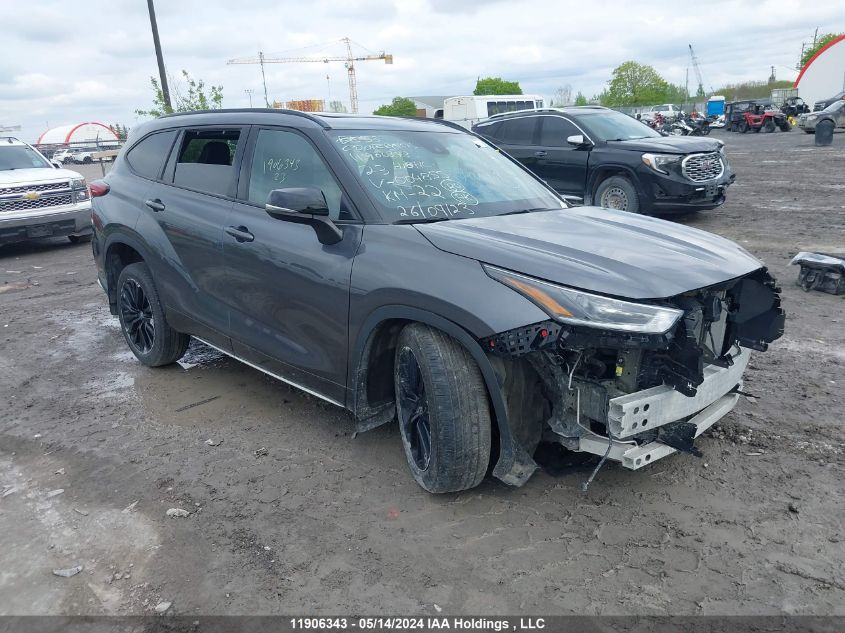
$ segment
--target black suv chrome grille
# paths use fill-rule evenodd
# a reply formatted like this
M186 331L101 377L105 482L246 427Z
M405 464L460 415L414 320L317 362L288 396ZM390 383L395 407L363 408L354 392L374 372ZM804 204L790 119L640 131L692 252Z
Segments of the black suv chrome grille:
M682 162L682 170L685 177L695 182L701 182L714 179L720 177L724 172L724 166L722 158L718 152L709 152L711 153L694 154L687 156Z
M31 191L36 191L41 192L50 191L65 190L70 188L70 183L66 181L62 182L37 184L7 187L0 187L0 196L8 195L21 194Z

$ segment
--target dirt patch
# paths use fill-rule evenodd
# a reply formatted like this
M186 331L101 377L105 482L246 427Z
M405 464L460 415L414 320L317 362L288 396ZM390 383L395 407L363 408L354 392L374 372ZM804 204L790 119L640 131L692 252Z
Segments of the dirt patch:
M845 243L845 202L838 184L845 167L839 135L833 148L813 148L811 137L796 132L765 135L722 134L739 178L724 208L676 220L730 237L764 260L783 285L787 336L751 359L745 389L751 395L700 442L705 457L672 456L636 473L605 466L585 496L579 491L589 465L540 472L523 488L513 489L491 480L466 493L434 497L421 491L407 474L397 429L388 426L354 437L349 415L197 344L181 365L155 370L144 368L129 353L96 283L89 245L54 240L0 249L0 287L15 286L0 294L0 492L0 613L151 613L159 602L173 602L170 612L181 614L339 613L343 612L436 614L435 603L447 613L674 614L845 614L843 452L845 337L842 297L800 291L790 259L798 251L836 251ZM84 571L70 578L53 576L52 571L79 565ZM190 511L188 517L166 517L172 507Z

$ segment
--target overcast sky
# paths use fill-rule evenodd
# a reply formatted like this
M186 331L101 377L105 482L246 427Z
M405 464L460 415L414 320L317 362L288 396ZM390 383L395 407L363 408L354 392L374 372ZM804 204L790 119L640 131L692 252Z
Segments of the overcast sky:
M668 81L683 84L689 61L687 44L692 43L700 60L706 88L751 79L765 80L774 64L778 79L794 79L802 42L812 41L814 30L845 32L845 1L821 0L813 3L755 2L579 2L464 0L317 0L305 2L156 0L156 10L165 61L173 89L179 89L181 68L211 84L224 85L224 107L247 107L250 88L255 106L264 101L259 66L225 64L228 58L254 56L261 49L269 56L343 55L344 49L338 40L346 35L366 48L355 48L360 55L383 50L395 56L392 67L376 60L357 64L360 110L367 113L396 96L471 94L477 77L492 75L519 81L524 92L552 96L558 87L569 84L589 97L601 91L615 66L630 59L653 65ZM140 120L133 111L151 106L150 76L158 75L145 0L32 0L25 2L3 1L0 67L0 125L21 125L20 137L31 142L48 127L87 121L134 125ZM269 101L331 97L349 104L346 74L343 63L267 64ZM696 83L690 70L691 91Z

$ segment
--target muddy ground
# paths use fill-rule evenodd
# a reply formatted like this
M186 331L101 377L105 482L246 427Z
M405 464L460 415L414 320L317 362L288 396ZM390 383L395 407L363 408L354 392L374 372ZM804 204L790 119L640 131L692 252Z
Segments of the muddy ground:
M738 177L725 207L680 221L733 238L764 260L782 282L788 319L785 337L752 359L745 386L750 397L699 443L706 457L672 456L638 472L605 466L586 495L578 489L589 472L581 468L554 476L541 472L517 490L493 480L462 494L431 496L417 487L406 470L397 429L392 425L355 437L348 414L204 348L194 347L189 368L145 369L129 353L96 282L89 246L56 239L0 249L0 614L148 614L162 601L178 614L374 613L573 614L845 614L844 475L845 337L843 297L800 291L790 259L798 250L845 252L845 134L830 148L813 148L812 137L796 132L766 135L713 133L725 139ZM84 571L70 578L54 576L52 570L82 565ZM171 507L189 511L187 518L165 516Z

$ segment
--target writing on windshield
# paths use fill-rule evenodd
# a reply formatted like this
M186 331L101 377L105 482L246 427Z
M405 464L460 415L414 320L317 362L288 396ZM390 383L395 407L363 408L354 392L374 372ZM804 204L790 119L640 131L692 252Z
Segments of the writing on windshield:
M435 166L428 158L420 155L419 148L412 143L398 140L390 142L368 135L338 136L337 141L341 148L360 168L361 175L375 192L376 198L384 204L395 207L400 218L451 216L460 214L475 215L474 207L478 206L479 200L467 190L466 186Z
M336 133L334 139L345 159L353 166L375 203L394 221L437 218L446 219L492 215L524 208L543 206L560 207L560 203L546 189L487 144L468 134L390 131L368 134Z

